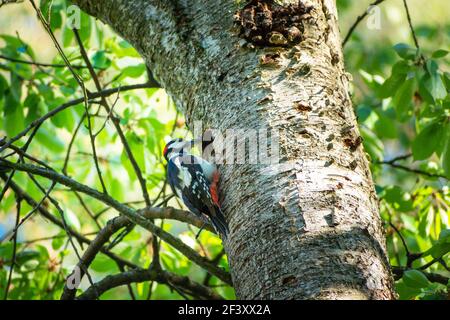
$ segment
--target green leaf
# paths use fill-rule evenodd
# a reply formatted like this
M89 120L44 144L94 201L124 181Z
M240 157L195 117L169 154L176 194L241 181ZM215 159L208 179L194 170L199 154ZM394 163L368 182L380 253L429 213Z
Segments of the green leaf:
M443 99L447 96L447 91L441 76L438 71L438 66L436 62L430 59L427 63L427 68L429 76L424 79L424 85L428 92L430 93L434 100Z
M73 113L72 108L68 108L64 110L59 112L51 118L51 121L56 127L61 128L65 128L69 131L72 131L74 127L75 123L75 119ZM49 110L52 110L65 103L66 101L67 100L61 97L57 97L49 103Z
M409 78L401 85L393 100L393 102L396 111L397 117L400 121L404 121L412 111L412 106L413 100L412 100L415 90L416 86L416 82L415 78Z
M386 115L380 112L377 113L379 117L374 126L378 136L381 138L386 138L393 139L398 138L398 134L397 130L396 123Z
M0 74L0 101L4 96L5 91L9 88L9 86L7 80Z
M363 142L364 148L373 160L379 160L383 159L384 150L384 146L381 140L377 137L373 131L369 130L364 127L361 127L361 135L363 138Z
M409 287L414 288L423 288L427 287L430 283L426 277L421 271L417 270L408 270L404 272L403 276L403 280L405 284Z
M79 34L81 39L83 43L89 41L92 29L91 17L85 13L81 11L80 14L80 25Z
M60 236L56 237L52 240L52 248L55 250L57 250L61 248L65 241L63 237L58 237Z
M448 129L444 130L447 132L446 137L446 144L443 152L441 158L441 163L445 173L447 177L450 177L450 134L449 132L450 124L447 124L446 127Z
M450 252L450 243L438 243L435 245L429 250L426 253L432 256L433 258L438 259L442 257L449 252Z
M443 133L442 126L439 122L433 122L427 126L417 135L412 144L412 150L413 156L415 160L423 160L428 158L435 152L439 145L441 137Z
M19 78L16 74L12 73L11 74L11 82L10 91L16 101L20 102L21 100L22 92L22 88L23 80Z
M42 83L38 85L37 88L41 97L46 101L52 101L54 98L54 93L52 88L48 85Z
M98 253L100 254L97 254L93 262L92 261L91 267L94 271L99 272L106 272L110 273L114 270L117 269L116 266L115 262L102 253Z
M141 76L145 71L145 69L146 69L144 64L137 64L139 65L134 65L125 67L122 71L122 77L126 77L137 78Z
M394 49L398 55L402 58L406 60L413 60L416 58L417 54L417 49L413 48L410 46L404 43L399 43L394 46Z
M450 73L446 72L444 74L444 82L448 92L450 92Z
M431 227L432 227L434 220L434 214L435 214L434 210L432 206L427 207L429 208L424 209L420 218L418 229L421 236L425 238L430 236Z
M442 58L446 56L449 52L449 51L441 49L439 50L437 50L433 52L432 57L433 58Z
M97 51L92 58L93 62L93 66L96 68L104 69L108 68L111 64L111 60L106 56L106 51L104 50L99 50L101 51Z
M66 144L61 140L60 140L58 136L54 134L54 130L50 130L48 125L44 128L44 124L38 131L36 135L36 139L41 145L54 152L57 153L63 152L65 150Z
M442 243L450 243L450 229L446 229L442 230L439 236L439 240L438 241Z
M126 57L130 57L141 58L139 54L127 41L123 40L118 41L118 40L114 38L109 38L106 42L105 46L118 58Z
M405 281L401 279L395 283L395 287L396 291L399 295L399 299L402 300L409 300L413 299L418 295L422 292L421 291L420 288L412 288L408 286L403 282Z
M403 84L408 72L412 69L405 61L400 61L394 65L392 69L391 76L387 79L385 81L378 90L378 94L380 98L384 99L393 96L400 86Z
M127 132L126 137L133 155L134 156L137 163L143 172L144 171L145 165L145 161L144 157L145 153L144 142L138 135L133 132Z
M31 92L26 98L23 103L24 107L28 110L27 115L25 119L25 125L28 125L33 121L37 119L44 114L47 110L45 104L42 100L39 95L33 92Z
M396 209L400 211L405 212L411 211L413 207L413 203L412 199L411 194L403 190L401 187L397 186L390 186L384 190L383 198L389 203Z
M23 250L25 251L18 252L16 258L16 262L20 265L21 265L31 260L39 260L40 256L40 254L38 251L32 250Z
M13 246L12 242L7 242L5 243L0 243L0 257L11 257L13 252Z
M35 248L39 253L39 260L42 262L47 263L50 257L50 256L46 247L42 245L37 244L36 246L35 244Z
M62 26L62 22L61 11L64 7L60 4L54 3L54 1L41 1L40 4L40 10L41 10L44 17L49 22L52 29L52 30L56 30Z
M69 47L71 44L74 37L73 31L65 25L62 30L62 34L63 44L64 47Z
M24 115L22 105L11 95L13 94L8 94L5 99L4 115L3 120L3 127L9 137L13 137L23 130L25 126Z

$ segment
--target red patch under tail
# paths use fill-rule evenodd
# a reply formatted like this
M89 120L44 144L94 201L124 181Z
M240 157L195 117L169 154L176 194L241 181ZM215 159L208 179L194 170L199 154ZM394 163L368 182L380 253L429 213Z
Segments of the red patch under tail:
M215 171L213 175L213 178L210 187L210 191L213 202L219 207L220 207L219 203L218 190L218 184L220 176L219 172L217 171Z

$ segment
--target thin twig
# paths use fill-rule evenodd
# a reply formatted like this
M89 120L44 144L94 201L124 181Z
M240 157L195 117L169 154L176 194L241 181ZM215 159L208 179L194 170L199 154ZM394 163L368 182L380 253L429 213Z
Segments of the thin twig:
M28 172L27 173L30 178L34 183L47 197L53 205L57 210L61 217L62 224L65 231L68 237L70 243L79 261L81 257L75 244L72 238L72 235L67 224L64 212L57 201L47 193L45 193L45 190L40 184L34 177L32 173ZM88 278L89 282L94 288L95 290L95 285L92 278L87 269L82 270L85 272ZM52 185L56 184L56 180L53 180Z
M60 105L43 116L33 121L22 131L15 136L10 139L0 146L0 152L4 151L7 148L13 143L17 141L27 134L32 128L38 127L44 122L50 118L54 116L60 112L70 107L75 106L79 104L84 102L84 97L78 98ZM131 90L148 88L147 82L142 84L130 85L119 88L113 88L93 93L88 93L88 99L94 99L100 97L106 97L111 95L119 91L119 90L123 92Z
M430 282L434 282L444 284L442 285L447 285L450 279L450 278L443 276L439 274L435 273L422 272L427 278ZM396 277L396 279L400 279L403 275L405 271L411 270L413 269L397 266L392 266L391 268L393 272Z
M128 218L132 222L141 226L170 245L176 249L190 260L201 267L210 272L223 281L231 285L232 281L228 272L214 265L208 260L201 256L194 250L187 245L182 241L169 233L158 227L146 217L138 213L134 209L124 205L108 195L99 192L68 177L53 171L28 164L14 163L0 158L0 165L9 168L41 176L71 188L72 189L86 194L104 203L113 207L119 212ZM162 208L153 208L153 210L165 210Z
M364 13L357 17L356 21L353 24L350 28L346 35L342 44L343 48L345 46L352 34L358 25L369 13L369 8L376 5L380 4L386 0L377 0L372 3L369 6L364 12Z
M86 204L81 196L78 192L74 192L75 195L83 208L89 216L94 222L98 228L99 229L101 229L101 226L95 217L93 213L90 209Z
M32 244L38 242L44 241L48 241L52 240L66 237L66 235L62 234L56 234L56 235L45 237L38 238L22 241L22 243L27 245ZM84 233L83 236L89 236L97 234L97 232L87 232L89 233Z
M11 189L31 206L34 207L38 204L35 200L13 181L11 183ZM52 214L45 208L42 205L39 209L41 216L53 223L55 225L62 229L64 229L63 223ZM137 268L138 266L124 259L109 251L102 247L101 252L103 253L113 260L118 261L124 265L131 268ZM70 227L66 228L74 238L75 237L79 243L89 244L92 242L86 236L74 230ZM6 175L0 173L0 176L5 182L7 179Z
M5 300L7 300L9 291L9 289L11 285L13 270L15 266L16 262L17 244L17 233L14 233L13 240L13 249L11 261L11 266L9 272L7 283L5 288L4 299ZM15 229L18 226L20 217L21 204L22 198L21 200L20 196L16 195L16 211Z
M146 181L142 174L142 173L133 154L120 125L120 121L116 117L112 117L112 121L115 127L126 153L135 173L140 184L142 193L147 207L151 207L151 203L146 184ZM80 49L80 52L84 61L88 68L88 69L98 92L102 90L99 79L92 66L78 32L76 29L73 29L74 34ZM153 247L154 249L153 254L153 259L155 263L159 265L159 251L156 244L156 238ZM107 101L104 97L101 97L102 104L105 109L108 113L108 115L112 113L112 110L114 106L110 107Z
M44 67L61 68L66 68L67 66L68 65L62 64L56 64L42 63L33 61L29 61L10 57L5 56L0 54L0 59L8 60L8 61L17 63L26 64ZM71 66L75 69L83 69L87 68L86 66L78 65L73 65ZM97 69L101 69L103 68L99 68Z
M407 18L408 22L411 32L416 48L417 49L419 50L420 48L416 34L413 26L407 2L406 0L403 0L404 7L407 15Z
M112 234L129 222L122 217L117 217L108 221L105 227L98 232L94 240L90 243L88 247L83 254L79 259L77 264L71 274L75 274L76 268L80 271L79 278L81 280L84 274L88 274L86 272L98 253L105 244L108 241ZM77 288L69 288L67 282L64 287L62 296L61 297L62 300L70 300L74 299L76 292ZM117 264L124 265L119 263Z
M18 230L22 224L28 220L35 212L37 212L44 202L50 195L51 192L56 184L57 183L53 182L52 183L48 190L45 192L43 197L37 205L28 213L22 219L16 226L12 231L14 239L16 237Z
M413 155L411 154L405 154L407 155L402 155L394 158L390 160L379 161L373 162L376 164L384 165L388 165L394 168L401 169L401 170L426 176L434 178L442 178L448 180L449 178L442 174L438 174L432 173L418 169L408 167L397 163L397 161L399 161L404 160L409 158Z
M24 145L21 149L23 153L27 153L26 152L29 146L34 138L42 123L38 123L34 128L33 132L31 134ZM0 194L0 204L2 200L7 191L15 173L15 170L12 170ZM0 143L0 152L2 151L5 146L9 147L8 146L8 142L5 142L4 139L1 139ZM17 162L20 162L24 160L20 157Z
M117 94L116 98L114 102L111 107L110 111L109 111L103 124L99 130L94 134L94 138L96 138L102 131L105 128L108 121L111 117L112 117L114 108L116 105L119 99L120 91L118 91ZM120 85L119 88L120 90Z
M56 38L51 28L50 23L46 20L41 11L35 4L34 0L29 0L35 10L39 19L50 36L56 48L70 71L75 79L82 90L84 99L83 99L87 121L87 125L89 133L93 155L93 158L96 169L103 191L103 193L107 193L106 186L103 179L101 170L98 162L96 149L95 142L92 132L92 125L90 120L89 111L88 97L87 90L81 77L76 73L69 60L66 56L62 48Z
M86 116L84 113L81 117L79 122L76 128L75 129L74 133L73 133L67 149L62 170L61 170L64 175L67 175L67 167L69 162L70 156L71 151L75 140L79 130L80 130L81 126L83 123Z
M119 119L112 117L113 124L115 125L117 132L126 152L129 159L140 183L144 198L146 202L146 206L151 206L151 202L148 193L145 180L142 175L141 171L129 146L125 136L121 128ZM93 68L77 30L73 29L76 38L79 46L81 54L87 66L98 92L102 90L98 77ZM102 104L108 113L108 114L112 113L111 109L108 103L104 97L101 97ZM118 91L120 93L120 87Z

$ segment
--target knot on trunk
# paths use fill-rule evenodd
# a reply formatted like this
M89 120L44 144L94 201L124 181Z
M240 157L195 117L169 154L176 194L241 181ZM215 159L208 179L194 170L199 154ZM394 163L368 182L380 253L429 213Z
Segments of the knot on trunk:
M235 22L238 26L239 30L239 35L255 45L262 46L276 46L289 47L299 43L303 40L302 36L304 29L302 21L312 16L309 14L313 6L306 6L301 0L296 4L291 4L284 6L278 4L272 0L250 0L243 8L236 12L235 17Z

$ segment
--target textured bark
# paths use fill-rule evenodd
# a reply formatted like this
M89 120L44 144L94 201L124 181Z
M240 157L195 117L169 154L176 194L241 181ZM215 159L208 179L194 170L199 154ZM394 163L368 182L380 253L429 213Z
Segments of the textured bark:
M233 16L239 8L235 1L204 0L102 0L75 0L82 9L104 21L135 46L191 124L195 120L202 120L205 126L216 128L274 128L286 133L280 137L281 162L295 164L268 175L263 165L222 165L221 199L232 233L224 245L229 261L237 296L243 299L390 299L394 297L390 269L386 254L384 236L368 162L359 139L357 124L347 89L348 79L344 68L334 0L311 1L306 4L313 6L310 18L302 22L304 27L303 40L295 46L280 48L260 48L250 45L234 31Z

